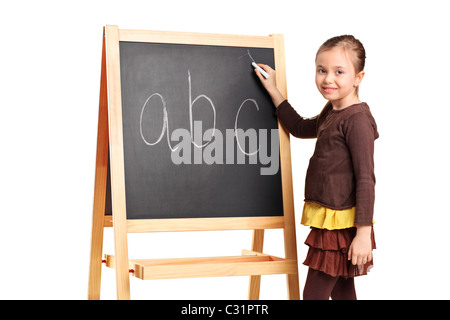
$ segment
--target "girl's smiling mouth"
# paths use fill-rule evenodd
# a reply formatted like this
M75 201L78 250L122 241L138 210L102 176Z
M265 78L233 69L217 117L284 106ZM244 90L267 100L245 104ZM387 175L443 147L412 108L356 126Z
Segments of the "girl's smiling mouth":
M322 87L322 90L327 93L332 93L336 91L337 89L338 88L328 87Z

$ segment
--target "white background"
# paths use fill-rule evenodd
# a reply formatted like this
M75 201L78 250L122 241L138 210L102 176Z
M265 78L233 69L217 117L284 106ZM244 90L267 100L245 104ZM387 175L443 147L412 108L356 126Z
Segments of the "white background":
M447 200L449 196L449 106L450 57L448 8L445 1L262 1L109 1L18 1L2 2L0 12L0 96L1 116L0 197L0 299L86 299L87 293L93 195L102 37L102 26L112 23L120 28L253 35L285 34L288 93L290 102L304 116L315 116L325 103L314 85L314 56L321 43L334 35L353 34L363 42L367 50L366 76L360 89L360 98L368 103L378 124L380 137L376 142L376 187L375 226L378 249L374 253L375 267L368 276L356 279L359 299L449 299L449 239L450 207ZM251 231L197 233L129 234L129 258L144 258L239 255L241 249L251 249ZM143 281L131 277L131 295L133 299L247 299L247 277ZM303 243L309 229L299 224L303 199L304 179L308 162L314 148L314 140L295 139L291 139L300 281L302 291L307 269L302 263L308 249ZM286 299L285 276L262 276L261 299ZM281 230L266 231L265 253L284 256ZM115 299L115 281L113 269L103 268L102 299ZM113 254L112 230L108 229L105 235L104 252Z

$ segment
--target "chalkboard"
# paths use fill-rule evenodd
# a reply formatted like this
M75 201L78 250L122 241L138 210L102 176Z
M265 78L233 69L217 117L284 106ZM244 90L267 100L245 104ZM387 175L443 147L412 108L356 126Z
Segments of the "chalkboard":
M266 48L251 48L223 46L127 42L120 42L120 62L126 209L127 219L154 219L283 216L283 208L278 139L278 125L273 104L255 74L251 65L252 60L274 66L274 50ZM111 214L109 193L106 200L106 214Z

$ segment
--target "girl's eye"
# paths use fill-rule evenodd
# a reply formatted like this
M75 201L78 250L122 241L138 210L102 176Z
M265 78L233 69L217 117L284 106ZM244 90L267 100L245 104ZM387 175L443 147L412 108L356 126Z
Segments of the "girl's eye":
M318 73L323 74L325 74L327 72L323 69L318 69Z
M345 73L344 72L340 70L339 69L336 73L337 75L341 75Z

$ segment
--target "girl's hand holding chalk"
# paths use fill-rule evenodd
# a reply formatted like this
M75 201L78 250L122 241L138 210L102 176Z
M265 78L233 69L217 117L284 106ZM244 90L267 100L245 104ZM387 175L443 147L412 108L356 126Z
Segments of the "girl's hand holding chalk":
M270 66L263 64L256 64L254 61L251 65L255 67L255 72L263 85L268 91L272 89L276 88L276 81L275 83L276 75L275 70L273 70Z
M263 64L255 64L257 67L255 67L255 71L262 84L267 91L271 97L276 108L279 104L285 100L284 96L281 93L276 86L276 72L270 66ZM260 69L266 73L267 77L263 76L263 74Z
M254 62L252 62L252 66L255 68L267 79L270 77L268 73L267 73L260 67Z
M264 86L269 85L271 85L275 86L275 70L273 70L270 66L263 64L257 64L254 62L252 62L252 65L255 69L255 71L257 75L260 79Z

